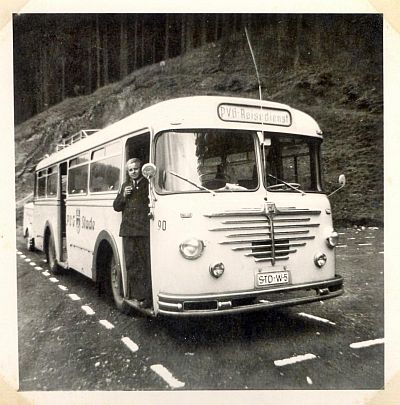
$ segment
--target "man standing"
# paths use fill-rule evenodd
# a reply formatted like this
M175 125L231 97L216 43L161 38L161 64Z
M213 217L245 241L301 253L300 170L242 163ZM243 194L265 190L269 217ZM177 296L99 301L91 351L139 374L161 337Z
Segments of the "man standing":
M141 173L142 161L137 158L133 158L127 161L127 167L129 178L122 186L113 204L114 210L118 212L122 212L122 220L119 234L123 239L123 244L127 273L129 298L135 302L139 307L147 307L151 306L152 298L150 263L148 203L148 183Z

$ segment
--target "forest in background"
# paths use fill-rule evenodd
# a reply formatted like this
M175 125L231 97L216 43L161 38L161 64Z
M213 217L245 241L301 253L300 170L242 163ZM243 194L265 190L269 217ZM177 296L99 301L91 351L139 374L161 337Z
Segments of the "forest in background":
M51 154L64 137L83 129L103 128L135 112L160 101L177 97L199 95L219 95L258 98L258 84L243 26L247 25L258 66L264 99L284 103L308 113L316 119L324 133L323 154L324 188L328 193L336 188L339 174L344 173L347 179L347 186L331 198L335 223L343 225L383 225L383 201L383 15L371 14L322 15L306 14L209 15L127 15L128 22L143 18L147 23L144 45L148 56L142 67L140 52L136 53L137 67L134 71L134 25L130 24L128 32L127 75L120 79L121 59L120 15L98 15L98 32L104 32L101 21L115 21L115 31L107 24L107 48L100 48L98 63L93 42L96 36L96 15L62 15L28 15L14 16L15 121L21 123L15 126L15 172L17 208L17 220L21 219L21 207L32 191L35 166L47 153ZM182 31L169 31L168 59L165 52L165 22L169 19L177 22L193 18L191 47L182 46ZM38 55L41 34L53 39L40 43L53 56L57 54L52 48L66 53L65 81L59 79L61 59L53 57L43 72ZM91 20L91 70L86 47L88 26L81 23L84 19ZM108 48L108 85L104 81L103 50ZM206 41L202 43L200 35L201 19L206 20ZM90 76L91 90L85 87L75 95L74 86L87 84ZM42 98L52 96L53 104L44 106ZM154 38L160 39L156 48L158 52L152 53ZM137 50L142 41L138 29ZM43 23L52 19L53 23L44 28ZM64 88L64 100L60 99L60 89ZM47 91L43 86L43 78L46 74ZM62 43L54 38L70 38ZM101 75L97 89L97 69ZM152 23L159 31L150 30ZM111 31L116 36L111 41ZM105 39L100 34L100 44Z
M336 58L340 49L343 57L347 51L352 57L347 59L347 63L358 64L360 60L364 61L381 49L381 37L374 35L383 22L377 16L365 15L276 14L15 14L13 20L14 42L14 62L15 124L18 124L67 98L90 94L101 87L120 80L140 68L173 58L209 43L226 42L225 51L221 56L229 66L232 62L231 53L236 51L235 46L248 47L244 40L244 26L248 29L254 47L259 49L258 57L261 71L266 63L287 70L295 69L300 65L313 64L344 63Z

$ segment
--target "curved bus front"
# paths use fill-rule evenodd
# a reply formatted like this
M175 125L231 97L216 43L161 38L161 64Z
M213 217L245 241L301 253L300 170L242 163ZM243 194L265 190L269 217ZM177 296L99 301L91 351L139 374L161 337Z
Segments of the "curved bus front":
M152 212L154 218L151 222L151 256L155 313L181 316L250 311L269 307L292 305L327 299L342 294L343 279L335 273L335 257L333 245L329 245L328 240L334 234L329 200L320 190L306 191L293 189L281 183L271 187L267 182L264 150L259 142L260 136L254 132L248 135L253 137L255 146L253 160L245 164L256 166L256 182L247 188L238 184L248 184L249 179L236 181L238 176L246 177L246 165L238 169L231 188L227 186L211 190L201 190L196 187L207 183L202 180L209 167L205 169L200 162L211 159L210 166L218 167L220 162L215 156L201 157L199 134L194 145L183 148L182 134L197 132L183 130L176 136L181 140L167 147L176 149L178 143L182 149L175 152L181 157L173 160L170 156L168 164L160 155L166 147L166 142L158 149L156 136L155 145L155 161L157 169L153 182L155 188ZM195 153L198 159L196 167L199 182L196 186L188 182L196 177L195 169L189 169L191 154ZM314 181L320 189L319 163L309 158L308 164L315 168ZM166 178L174 178L176 187L165 186ZM185 258L181 251L185 248L193 257ZM246 158L238 153L231 153L236 159ZM224 148L229 149L235 131ZM198 130L202 134L215 131ZM319 259L326 263L319 267Z

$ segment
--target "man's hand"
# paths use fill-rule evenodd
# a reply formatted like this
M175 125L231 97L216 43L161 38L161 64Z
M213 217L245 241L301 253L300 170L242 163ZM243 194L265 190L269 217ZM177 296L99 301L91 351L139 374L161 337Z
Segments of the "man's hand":
M131 194L132 192L133 187L131 186L126 186L124 190L124 197L125 197Z

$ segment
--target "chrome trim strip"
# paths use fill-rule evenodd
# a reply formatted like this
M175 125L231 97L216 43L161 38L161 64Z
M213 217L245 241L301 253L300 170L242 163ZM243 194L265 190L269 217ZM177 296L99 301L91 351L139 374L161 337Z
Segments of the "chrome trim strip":
M261 226L244 226L232 227L228 227L214 228L208 230L210 231L224 231L245 230L255 230L266 229L270 229L271 225L263 225ZM276 225L275 224L274 229L278 228L281 229L293 228L310 227L308 228L314 227L318 227L321 225L319 224L290 224L288 225ZM275 232L276 235L279 232Z
M265 242L265 239L248 239L244 240L226 241L219 242L219 244L238 244L256 242ZM274 240L277 241L281 241L290 240L288 241L297 240L308 240L315 239L315 236L304 236L300 237L295 237L279 238ZM248 235L246 236L250 236L252 235Z
M227 211L216 213L203 214L205 217L212 218L234 216L248 216L265 215L265 212L263 208L259 208L257 209L246 209L235 211ZM291 208L283 208L277 207L277 216L282 215L297 215L301 214L312 215L320 215L321 211L319 210L314 210Z
M260 233L240 234L232 234L226 235L227 238L238 237L245 237L258 236L269 235L271 234L271 230L270 232ZM283 231L273 233L276 235L285 235L300 234L304 234L309 233L309 230L300 230L296 231Z
M271 247L271 244L266 244L268 245L250 245L246 246L234 247L232 249L233 251L246 250L250 250L262 248L267 247L265 248ZM307 244L304 242L302 243L288 243L290 244L284 243L275 243L275 247L284 246L294 247L295 246L304 246Z
M308 227L318 227L320 226L319 222L318 224L314 224L315 223L311 224L298 224L280 225L275 225L274 228L291 228ZM273 221L276 222L276 220Z
M276 254L274 255L281 253L293 253L297 252L297 249L289 249L287 250L275 250L274 253L271 249L271 251L263 251L251 253L246 253L245 256L248 257L255 257L260 255L269 254ZM278 258L279 256L275 257Z
M270 261L272 262L282 260L288 260L289 258L289 256L277 256L273 258L254 258L255 262L259 262Z
M201 310L182 312L170 312L159 309L158 313L165 315L181 317L200 316L206 316L228 314L250 312L254 312L259 310L275 308L280 307L291 306L325 300L339 296L343 294L345 290L341 289L340 290L328 293L330 294L322 296L317 295L312 297L295 298L284 301L266 302L254 304L253 305L243 306L218 310L208 310L210 311Z
M165 302L159 301L159 306L167 307L172 308L174 308L178 310L182 310L182 304L178 303L179 304Z

